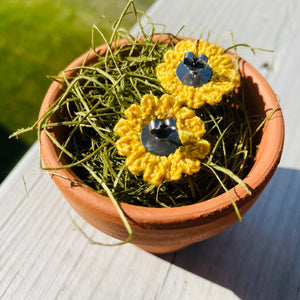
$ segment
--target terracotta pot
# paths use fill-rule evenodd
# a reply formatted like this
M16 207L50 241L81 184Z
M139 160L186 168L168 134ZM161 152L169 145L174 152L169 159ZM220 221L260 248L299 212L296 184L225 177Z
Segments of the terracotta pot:
M154 253L165 253L175 251L194 243L211 237L223 231L237 221L237 217L230 200L226 193L204 202L183 207L169 208L151 208L121 203L120 205L131 224L133 231L132 243L145 250ZM275 172L281 156L284 137L284 123L280 106L264 126L254 165L244 181L252 192L250 197L239 184L230 190L242 216L250 208L259 196ZM71 184L71 182L55 175L53 180L69 203L79 215L92 225L101 231L120 240L126 240L128 234L117 212L109 198L78 185ZM241 59L240 64L241 75L245 91L253 109L257 112L267 115L277 103L277 99L271 88L261 74L248 63ZM62 163L57 163L58 151L48 137L42 131L41 136L41 153L43 161L46 167L55 167ZM43 101L40 112L40 117L60 94L60 85L53 81ZM56 172L66 177L80 180L71 170L60 170ZM72 62L66 69L81 65L86 58L86 53ZM93 52L87 59L88 65L93 63L98 59ZM97 52L102 55L107 51L107 45L103 45L97 48ZM168 36L162 36L159 41L164 42L168 41ZM119 44L126 43L126 40L121 40ZM53 131L58 136L62 133ZM74 70L67 75L75 74Z

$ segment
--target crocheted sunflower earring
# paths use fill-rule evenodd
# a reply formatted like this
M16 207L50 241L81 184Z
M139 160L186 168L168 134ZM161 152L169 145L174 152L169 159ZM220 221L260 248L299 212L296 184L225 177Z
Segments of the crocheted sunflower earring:
M222 100L222 96L232 91L239 82L239 75L233 68L233 64L230 58L223 53L223 49L213 44L200 40L194 42L187 40L178 43L175 47L174 51L167 51L164 56L164 62L156 67L157 78L160 80L163 87L167 92L177 98L180 103L186 105L190 108L198 109L206 103L213 105L218 103Z
M131 172L135 174L143 173L143 179L148 182L154 185L158 185L162 183L164 179L167 181L179 180L182 176L182 172L190 175L200 170L200 159L204 159L210 150L210 143L202 138L205 132L204 122L191 110L186 107L179 106L175 98L170 95L164 95L159 99L152 95L144 95L140 105L134 104L129 107L125 112L126 119L120 119L113 130L121 137L116 143L116 147L121 155L127 156L125 164ZM147 147L147 139L155 139L151 142L153 147ZM162 149L166 152L160 154L156 152ZM172 144L170 148L168 144Z

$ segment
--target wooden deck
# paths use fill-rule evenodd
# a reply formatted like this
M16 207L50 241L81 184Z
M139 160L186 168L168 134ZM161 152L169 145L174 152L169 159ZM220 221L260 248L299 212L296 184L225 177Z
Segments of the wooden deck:
M234 0L197 1L193 0L157 0L148 12L155 22L167 24L166 32L176 33L183 24L187 25L181 35L188 35L200 24L204 24L192 35L197 38L202 31L204 38L211 29L210 42L229 32L233 32L237 43L246 43L256 47L274 49L275 53L257 52L255 56L248 50L242 50L238 53L259 70L267 79L279 97L285 119L286 129L285 148L279 168L261 196L244 218L242 223L237 223L220 235L172 254L158 256L147 253L130 244L118 247L101 247L92 245L75 229L69 217L69 213L93 239L108 242L114 241L87 224L71 210L47 174L30 174L39 171L38 144L33 146L1 185L0 192L0 299L181 299L248 299L293 300L300 299L300 117L300 104L298 88L300 83L300 2L295 0L238 1ZM25 175L29 196L26 195L21 175ZM230 43L228 39L219 43L225 46Z

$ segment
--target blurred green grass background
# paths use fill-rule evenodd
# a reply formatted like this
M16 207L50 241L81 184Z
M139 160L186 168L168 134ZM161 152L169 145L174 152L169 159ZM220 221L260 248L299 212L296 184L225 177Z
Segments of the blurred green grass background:
M0 141L1 145L0 166L0 183L37 138L33 132L23 135L18 139L8 139L9 135L19 128L27 127L33 124L37 118L41 102L50 84L47 75L56 75L74 59L89 49L91 45L91 33L92 25L95 24L103 31L106 36L110 36L113 21L119 16L129 0L14 0L2 0L0 6ZM137 8L145 11L155 0L134 0ZM134 20L127 18L122 26L129 30L134 23ZM104 43L99 39L99 44Z

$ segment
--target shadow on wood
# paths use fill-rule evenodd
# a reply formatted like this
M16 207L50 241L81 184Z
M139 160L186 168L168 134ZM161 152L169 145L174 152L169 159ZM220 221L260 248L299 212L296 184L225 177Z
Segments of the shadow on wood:
M245 216L242 223L237 223L222 233L208 240L193 245L172 255L161 255L160 257L171 262L175 265L215 283L229 289L243 300L250 299L299 299L300 293L300 238L299 234L300 222L300 207L298 203L300 192L300 170L283 168L279 168L259 199ZM257 291L262 291L258 295Z
M2 182L11 170L15 165L21 158L29 148L29 145L25 143L22 139L18 139L14 138L13 139L9 139L10 134L6 128L1 125L0 126L0 138L1 148L0 163L1 167L0 172L0 183Z

